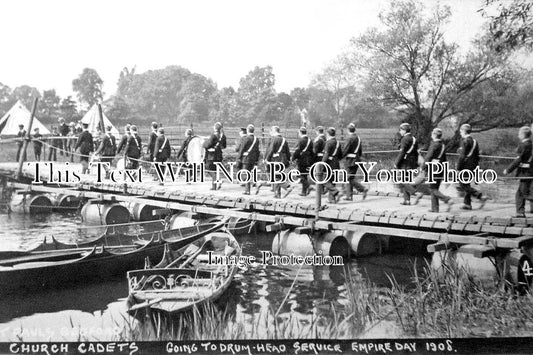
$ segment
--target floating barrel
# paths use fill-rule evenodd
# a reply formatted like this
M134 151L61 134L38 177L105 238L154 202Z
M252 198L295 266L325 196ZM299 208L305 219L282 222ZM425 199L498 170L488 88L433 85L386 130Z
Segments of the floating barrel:
M173 229L184 228L194 226L199 223L198 222L197 220L192 217L195 215L189 212L185 212L183 213L179 213L172 216L169 221L169 229Z
M82 220L88 224L99 225L130 223L130 214L127 208L117 203L93 203L89 202L84 205L81 211Z
M533 264L530 255L528 255L519 249L513 249L506 255L505 260L505 273L506 279L514 284L520 291L524 291L529 289L533 281Z
M51 213L53 205L51 200L49 196L45 195L13 194L10 204L10 210L15 213L20 213L22 214L27 213L32 214Z
M357 257L362 256L366 256L370 255L379 254L388 249L389 240L389 236L375 234L366 232L362 226L360 231L343 231L343 235L346 239L350 245L352 253Z
M135 221L149 221L159 219L159 216L152 214L158 208L151 205L139 203L130 202L121 203L130 211L131 218Z
M59 212L71 210L75 210L79 207L81 199L79 197L67 195L59 194L55 197L55 206L58 207L53 209Z
M324 233L316 232L312 235L305 233L301 233L297 230L285 230L277 233L273 240L272 247L273 254L284 255L312 256L310 255L321 253L326 256L335 256L350 257L350 247L345 237L343 237L341 231L333 231Z

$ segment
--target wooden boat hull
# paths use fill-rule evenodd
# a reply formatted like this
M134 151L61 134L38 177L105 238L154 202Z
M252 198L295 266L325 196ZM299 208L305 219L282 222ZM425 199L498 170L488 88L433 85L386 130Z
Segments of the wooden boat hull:
M130 290L128 312L135 316L142 316L147 312L155 311L169 315L174 315L187 312L195 308L200 309L203 304L214 302L222 296L229 287L238 269L237 265L214 265L196 261L201 259L205 262L205 254L191 255L184 264L191 260L187 268L180 268L168 267L168 254L164 257L155 269L130 271L127 276ZM191 244L197 246L203 243L202 247L198 253L202 251L203 247L215 237L227 236L232 250L232 256L237 258L241 257L241 249L234 238L230 233L215 232ZM153 286L153 281L159 283ZM194 261L198 264L193 265Z

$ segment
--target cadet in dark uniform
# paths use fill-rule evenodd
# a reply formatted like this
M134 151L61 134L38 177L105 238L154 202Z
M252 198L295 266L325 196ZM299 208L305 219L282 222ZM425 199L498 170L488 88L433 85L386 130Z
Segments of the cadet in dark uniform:
M280 132L280 128L277 126L273 126L271 129L271 134L272 138L270 141L265 154L265 161L270 162L282 163L284 166L284 170L289 169L290 155L290 151L288 143L285 138L281 136ZM285 198L292 190L292 188L288 182L284 182L276 183L272 182L274 186L274 198L281 198L281 187L286 191Z
M48 161L57 161L57 152L58 148L61 149L62 145L62 140L57 138L60 136L57 130L57 127L53 126L51 134L50 143L48 157Z
M146 152L149 157L150 162L154 161L154 157L155 145L158 135L158 125L156 122L152 122L151 127L151 131L149 135L148 143L147 148L147 152Z
M223 132L221 123L217 122L214 126L214 132L209 139L204 142L204 148L206 151L205 159L206 161L206 169L208 173L212 178L212 185L211 190L215 190L220 189L221 184L219 183L217 187L216 178L216 169L215 162L222 162L223 156L222 149L226 149L226 137Z
M116 141L115 137L111 133L112 127L107 125L106 129L106 133L101 136L100 144L96 151L95 150L95 155L101 155L100 162L107 163L111 164L116 154ZM106 171L106 177L110 176L108 168L104 166L104 168Z
M130 129L131 125L129 124L128 124L124 127L124 131L125 133L121 138L121 139L117 148L117 154L120 154L122 150L122 149L126 149L127 143L130 137Z
M36 161L40 161L41 154L42 150L42 147L43 143L41 142L42 136L39 132L39 128L37 126L35 129L34 127L33 142L34 153L35 159Z
M23 146L24 139L26 135L26 131L24 130L24 126L23 124L19 124L19 132L17 132L17 138L16 143L17 141L17 146L16 161L18 162L20 159L20 157ZM24 156L23 160L26 160L26 154L24 154Z
M80 155L81 153L80 161L82 165L82 174L87 173L89 169L88 164L89 158L89 154L94 151L94 147L93 138L91 134L88 130L88 124L83 123L83 130L79 136L75 148L76 151L79 148Z
M533 176L532 171L532 151L531 130L528 126L524 126L520 128L518 136L521 141L517 149L517 158L503 171L504 175L509 174L516 170L516 176L526 178L528 179L520 179L518 189L515 196L517 218L525 218L525 203L527 198L529 197L532 180L530 178Z
M127 141L125 154L127 159L127 163L126 168L129 169L137 169L139 166L139 160L141 156L142 150L142 140L137 131L137 127L133 124L130 128L130 134Z
M346 195L344 199L349 201L353 201L353 189L355 189L362 194L363 201L365 199L368 191L356 178L356 174L358 169L358 165L354 163L361 162L362 148L361 140L355 132L356 128L354 123L350 123L348 126L349 135L348 136L342 152L342 157L344 160L344 167L348 174L348 184L346 190Z
M167 137L165 136L163 128L158 128L158 136L155 143L154 154L154 161L158 163L164 163L170 158L171 154L171 148L170 143ZM161 168L164 175L165 168L164 164ZM163 185L163 181L159 181L160 185Z
M427 166L425 162L435 162L442 163L447 161L446 152L445 154L446 147L442 140L442 130L439 128L435 128L432 132L432 141L428 150L424 157L424 166L423 168L427 175ZM431 196L431 208L429 212L439 213L439 200L443 201L448 205L447 211L449 212L453 203L451 197L445 195L438 190L444 177L444 172L434 175L435 183L428 184Z
M471 137L472 127L468 124L463 124L460 128L461 140L459 150L459 155L457 165L457 170L468 170L473 171L479 164L479 146L476 140ZM469 184L460 184L460 188L465 194L464 199L464 203L460 208L464 210L472 210L471 201L472 197L479 199L481 203L480 208L481 210L486 202L487 198L482 195L482 193L475 189Z
M193 136L193 130L188 128L185 132L185 137L186 137L178 152L177 153L177 158L178 162L187 162L187 152L189 143Z
M239 138L235 148L235 152L238 153L240 150L243 140L243 139L247 134L246 128L241 127L239 133ZM237 159L235 164L235 168L238 172L238 170L242 169L242 161L238 159Z
M336 140L335 135L335 128L331 127L327 129L327 139L324 148L324 154L321 161L327 164L333 169L340 169L340 165L339 162L342 156L342 149L340 143ZM328 200L330 203L334 203L338 202L338 198L341 196L334 183L333 184L334 175L333 173L331 177L325 184L325 188L328 192Z
M400 151L395 161L394 165L396 169L401 169L406 170L413 169L417 169L418 165L418 143L415 137L412 136L411 132L411 128L410 124L406 123L402 123L400 126L400 133L402 137L400 144ZM400 204L405 205L410 205L410 197L412 192L409 188L405 188L407 184L399 184L403 191L404 201Z
M299 131L299 140L295 148L292 158L293 161L297 161L297 167L300 174L300 181L302 185L302 190L299 196L305 196L309 194L309 182L308 178L309 170L312 165L315 161L313 151L313 146L312 141L307 135L307 131L306 127L301 127Z
M64 118L60 118L58 119L59 125L59 129L58 129L60 137L67 137L70 130L69 127L65 122ZM69 153L68 151L67 140L63 138L63 139L60 140L59 150L60 148L60 155L63 156L63 150L65 150L65 154L67 157Z
M255 127L251 124L247 126L247 136L243 137L242 142L237 158L238 160L242 161L242 168L251 172L258 162L260 153L259 148L259 140L254 134ZM245 183L245 189L244 194L249 195L250 193L251 182Z
M324 129L322 126L318 126L315 130L317 135L313 142L313 151L315 159L315 162L323 161L322 160L324 153L324 147L326 142L326 138L324 134Z

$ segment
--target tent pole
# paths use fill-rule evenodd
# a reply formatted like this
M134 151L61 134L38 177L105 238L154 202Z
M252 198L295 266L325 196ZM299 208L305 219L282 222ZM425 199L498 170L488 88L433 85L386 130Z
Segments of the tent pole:
M22 175L22 169L23 165L26 155L27 147L31 139L31 131L37 107L38 99L38 97L35 97L33 103L29 124L26 137L23 142L23 148L21 154L19 158L19 164L17 174L17 178L19 181Z
M105 133L105 127L104 122L102 109L101 104L98 104L99 121L99 125L101 129L101 132Z

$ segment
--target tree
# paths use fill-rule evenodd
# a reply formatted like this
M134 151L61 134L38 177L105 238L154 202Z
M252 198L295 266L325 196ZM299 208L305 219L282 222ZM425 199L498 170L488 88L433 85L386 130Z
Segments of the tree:
M271 122L273 119L272 111L276 96L274 87L275 83L275 76L270 65L265 67L256 67L244 77L240 79L238 92L237 107L237 113L240 121L244 123L255 122Z
M43 122L48 123L53 123L59 118L60 114L60 97L55 93L57 92L53 89L49 90L44 90L43 93L42 98L39 104L39 115Z
M21 86L17 87L13 90L12 95L12 99L11 101L15 102L19 99L30 111L31 109L35 98L41 98L40 92L34 87L26 85Z
M533 3L529 0L515 0L511 1L495 0L485 0L485 4L481 10L483 16L489 19L490 43L496 51L508 50L512 50L520 48L533 49Z
M1 117L12 107L15 102L13 97L11 88L8 86L1 83L0 84L0 117Z
M102 91L103 81L98 74L96 70L89 68L84 68L82 72L79 77L73 80L72 83L73 91L77 93L78 100L83 104L84 104L89 108L103 99L103 93Z
M75 101L73 100L71 96L68 96L62 100L59 106L59 113L67 122L71 122L76 121L81 118L77 110L77 106Z
M323 71L315 76L311 84L311 86L329 91L332 94L333 104L335 111L334 120L337 126L343 124L344 111L348 108L355 98L356 94L356 86L358 79L358 74L353 64L346 55L339 55L336 59L326 66Z
M423 4L416 0L392 1L390 10L381 13L379 17L384 29L371 28L360 37L351 39L352 47L349 58L354 66L364 74L367 90L377 99L391 106L404 115L412 125L421 142L428 143L432 129L445 119L460 114L457 103L473 89L497 74L506 57L497 55L485 45L486 41L480 39L474 43L474 49L464 55L460 54L456 45L445 43L442 28L447 22L451 14L449 8L436 6L427 17Z

